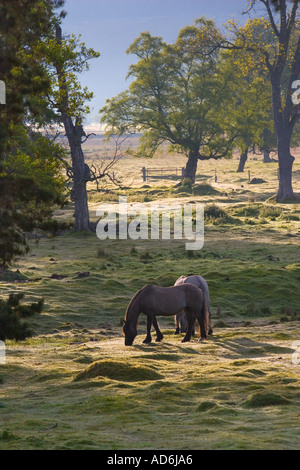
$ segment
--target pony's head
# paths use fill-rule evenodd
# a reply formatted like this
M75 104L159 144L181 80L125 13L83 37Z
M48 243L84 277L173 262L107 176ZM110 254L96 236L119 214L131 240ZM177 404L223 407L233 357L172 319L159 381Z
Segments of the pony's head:
M126 346L130 346L132 345L134 340L137 335L137 330L135 326L131 323L127 321L124 320L123 323L122 331L125 337L125 344Z

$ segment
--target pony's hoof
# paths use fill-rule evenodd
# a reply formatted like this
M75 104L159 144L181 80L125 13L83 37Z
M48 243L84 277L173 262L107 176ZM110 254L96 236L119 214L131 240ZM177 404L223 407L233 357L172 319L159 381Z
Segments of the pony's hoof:
M206 338L200 338L199 342L203 343L204 341L205 343Z
M151 343L151 338L150 340L146 338L143 342L144 344L148 344Z
M157 337L155 341L157 342L161 342L163 338L164 337L158 337L158 339Z

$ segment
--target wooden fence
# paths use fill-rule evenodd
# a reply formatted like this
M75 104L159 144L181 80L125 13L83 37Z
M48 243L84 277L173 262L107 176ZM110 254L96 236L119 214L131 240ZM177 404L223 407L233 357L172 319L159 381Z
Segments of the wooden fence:
M171 176L180 176L182 180L184 177L185 172L185 168L184 167L180 168L174 167L154 168L150 168L142 167L142 173L143 181L147 181L147 179L151 176L164 176L162 175Z

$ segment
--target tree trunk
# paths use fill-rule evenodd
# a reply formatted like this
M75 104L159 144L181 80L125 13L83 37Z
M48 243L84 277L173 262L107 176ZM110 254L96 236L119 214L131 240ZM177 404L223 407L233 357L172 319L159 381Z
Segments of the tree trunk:
M279 185L276 197L276 202L286 202L288 199L297 200L299 199L293 191L292 184L292 170L294 158L290 153L291 139L293 127L290 122L291 109L291 100L285 103L284 111L282 111L280 77L278 73L271 76L272 84L272 96L274 120L277 137L278 149L278 158L279 166L278 173Z
M247 160L248 156L248 149L245 150L245 151L241 153L240 158L239 165L237 171L238 172L243 172L244 170L245 164Z
M295 159L290 153L290 132L283 127L278 134L278 150L279 172L278 170L279 184L278 191L276 195L276 202L283 202L289 199L297 199L297 197L293 191L292 184L292 171L293 163Z
M265 163L269 163L273 161L272 160L270 157L270 151L265 149L264 152L264 158L263 162Z
M185 170L185 178L191 179L192 183L195 183L196 172L197 168L198 157L199 153L198 150L190 150L188 159Z
M75 207L74 219L74 231L86 231L90 230L90 225L88 205L86 185L85 172L84 156L81 148L76 148L76 154L72 156L73 179L74 183L73 188L73 195Z
M74 223L73 231L87 231L91 230L89 215L86 186L86 171L84 157L81 140L84 134L84 132L79 119L76 118L74 123L69 113L69 109L68 86L63 68L60 64L55 64L59 83L59 87L62 97L62 101L59 107L70 148L72 162L73 180L74 185L73 188L72 198L75 204ZM58 44L60 44L62 40L62 31L60 25L56 25L56 39Z
M73 179L73 183L72 199L75 205L74 222L74 231L87 231L91 230L89 215L86 185L86 171L83 151L82 151L80 131L80 126L74 125L71 118L64 113L62 113L64 125L71 152Z

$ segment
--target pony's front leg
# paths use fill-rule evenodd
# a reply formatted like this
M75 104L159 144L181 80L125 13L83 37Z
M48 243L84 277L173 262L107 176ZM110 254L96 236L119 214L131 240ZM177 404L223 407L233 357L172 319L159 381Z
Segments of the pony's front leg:
M163 335L160 330L159 327L158 323L156 319L156 316L154 316L153 319L153 325L155 329L157 334L156 341L156 342L160 342L163 338Z
M186 334L182 341L183 342L189 342L191 338L194 325L194 315L190 312L186 310L185 311L187 320L188 326L187 324L187 329Z
M152 318L149 314L147 317L147 335L143 342L144 343L151 343L152 339L151 334Z
M180 333L179 317L179 314L176 314L174 318L175 320L175 328L176 326L175 332L174 334L176 335Z

